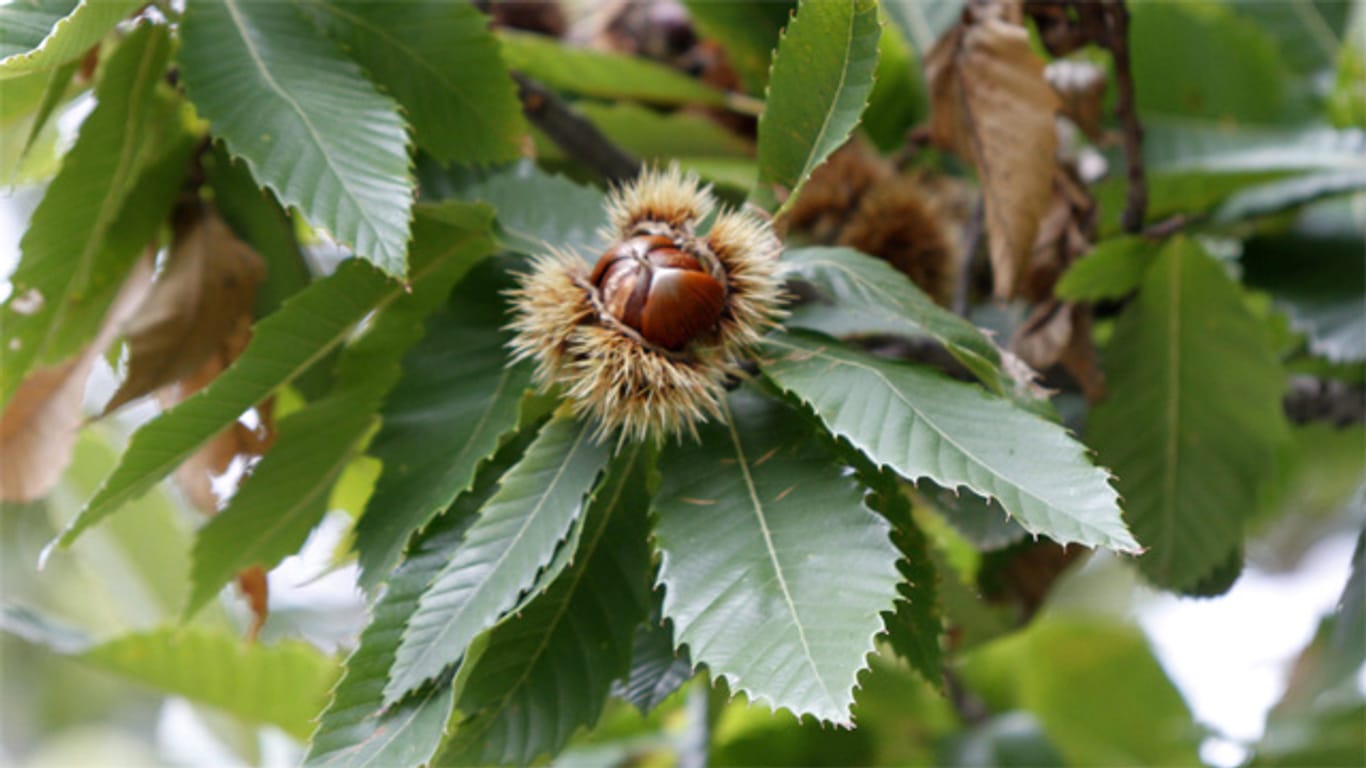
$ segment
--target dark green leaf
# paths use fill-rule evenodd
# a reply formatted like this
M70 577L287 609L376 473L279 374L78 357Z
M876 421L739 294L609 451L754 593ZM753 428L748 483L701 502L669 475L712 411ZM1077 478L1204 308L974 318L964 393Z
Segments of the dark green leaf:
M417 537L407 557L389 580L386 589L371 607L371 619L346 663L346 669L312 739L305 765L309 768L402 765L415 764L432 758L441 742L455 699L450 685L425 687L420 693L385 709L383 691L408 619L417 608L419 598L454 553L481 506L496 489L500 476L518 460L534 433L528 433L503 447L496 456L481 468L472 490L464 494Z
M687 646L690 658L756 701L828 722L848 724L856 679L883 625L880 612L890 610L897 595L896 549L888 539L888 524L864 506L861 490L820 443L808 425L787 407L745 391L730 397L728 422L701 426L701 442L667 447L662 458L663 481L656 503L661 585L665 588L663 614L674 623L678 644Z
M82 56L121 20L143 4L143 0L88 0L78 3L74 0L40 0L30 3L14 3L0 6L0 79L51 69Z
M366 512L356 525L356 543L363 587L372 588L388 575L402 554L409 537L471 486L480 463L493 453L506 434L517 425L519 404L531 378L527 365L507 367L504 303L500 291L508 286L507 264L499 262L468 276L456 289L449 302L428 320L423 340L403 361L403 377L388 398L381 415L383 423L368 452L384 464Z
M1089 441L1118 476L1118 486L1126 502L1126 520L1147 551L1137 564L1153 583L1173 589L1188 589L1220 567L1241 544L1243 523L1257 508L1257 487L1271 469L1274 446L1286 432L1280 396L1284 382L1263 323L1248 311L1237 288L1222 267L1192 241L1179 237L1164 248L1142 283L1137 299L1126 309L1106 350L1107 400L1091 412L1088 422Z
M769 79L772 54L779 41L781 30L788 22L797 4L794 0L729 0L725 2L714 2L710 0L684 0L692 20L703 37L718 41L724 47L728 61L736 70L749 93L757 94L763 91Z
M976 494L965 492L955 492L935 487L923 480L918 486L942 517L962 536L975 547L984 552L1002 549L1018 542L1028 536L1028 532L1014 519L1009 516L997 501L984 499Z
M1100 300L1121 298L1137 289L1160 247L1160 243L1138 236L1122 236L1102 241L1069 268L1055 285L1054 292L1059 298L1074 302L1095 302Z
M395 2L368 0L302 0L302 5L386 91L402 105L414 131L416 143L439 160L467 163L496 163L516 158L526 127L516 89L499 56L499 43L488 30L488 19L468 3L452 3L441 0Z
M490 223L486 208L451 202L431 210L419 219L412 253L416 278L409 291L387 306L370 323L362 337L345 350L339 362L338 383L332 393L281 420L274 443L224 508L200 531L195 545L192 577L194 588L186 613L193 613L239 570L255 565L268 569L299 548L326 511L329 494L338 476L359 450L358 443L373 425L384 397L399 377L402 353L420 338L423 318L444 300L455 283L493 248L487 234Z
M640 159L666 162L677 158L686 165L687 158L747 158L753 156L753 145L708 116L683 112L665 114L631 103L601 104L587 102L576 105L576 110L599 128L607 138ZM559 149L550 144L538 153L538 157L545 159L559 155Z
M1120 517L1117 497L1105 470L1090 464L1083 448L1063 428L969 384L954 381L933 370L876 357L815 334L796 332L768 341L770 360L762 368L776 384L812 406L831 432L847 440L877 465L888 466L910 481L925 477L944 487L965 486L981 496L994 498L1031 533L1046 535L1061 543L1071 542L1135 553L1139 549Z
M505 30L499 33L499 41L509 67L557 89L606 100L633 100L662 105L699 104L713 106L727 106L727 94L664 65L649 60L572 46L545 36Z
M486 504L459 549L423 596L405 631L385 692L386 703L397 700L406 692L435 677L465 653L471 641L517 602L518 597L535 583L539 570L547 564L583 509L583 501L609 454L607 447L592 442L591 427L568 418L557 418L548 424L517 465L504 476L499 491Z
M94 336L134 261L153 237L178 188L191 143L180 125L178 105L158 89L171 45L165 28L143 24L126 40L108 64L96 91L97 106L82 125L80 135L32 217L20 245L23 257L11 281L12 293L0 314L7 341L0 350L0 402L7 402L26 373L34 367L55 364L76 354Z
M795 200L810 174L836 149L843 144L858 123L873 87L873 76L877 62L880 27L874 0L835 2L807 1L801 4L799 12L782 37L774 59L766 106L758 124L759 179L752 200L781 215ZM776 205L780 194L788 195L781 206Z
M404 125L393 102L376 91L357 66L317 32L287 3L234 0L189 0L181 24L180 75L194 105L234 156L244 159L257 181L273 190L282 203L297 207L312 224L326 229L390 275L404 277L413 191Z
M355 324L374 311L381 310L408 293L403 286L389 280L366 262L350 259L335 274L314 283L287 302L280 310L255 326L252 342L234 364L203 390L143 426L134 435L118 466L60 537L61 546L68 546L85 528L151 488L204 443L277 388L294 380L346 340ZM430 263L414 262L413 285L446 269L465 252L459 244L434 253ZM443 208L435 207L423 211L433 228L443 227ZM469 221L452 227L453 232L467 233Z
M649 451L637 445L626 448L610 467L585 515L583 536L569 568L521 612L492 629L485 650L459 673L458 720L441 764L530 764L540 755L557 753L579 726L592 726L601 712L612 682L628 669L634 629L646 614L650 559L647 537Z
M660 609L656 607L650 617L636 629L633 641L629 673L613 687L613 695L629 702L643 715L647 715L694 676L693 666L685 649L676 648L672 625L660 618Z
M878 46L879 53L874 85L862 121L863 130L876 147L885 152L892 152L901 148L906 142L907 133L916 122L928 117L928 97L919 65L909 47L900 34L884 27Z
M938 603L938 574L930 557L927 539L911 517L911 506L899 479L888 470L882 470L875 478L864 478L872 490L868 498L869 505L889 520L893 526L892 539L902 556L897 565L903 579L898 586L899 599L894 610L884 614L891 647L931 684L942 691L944 686L940 637L944 631Z
M980 330L959 316L939 306L907 277L886 262L848 248L811 247L785 251L781 264L788 277L796 277L811 284L820 296L812 308L799 308L787 325L812 328L837 335L894 334L931 337L942 344L961 363L997 393L1012 393L1015 387L1001 367L999 350Z

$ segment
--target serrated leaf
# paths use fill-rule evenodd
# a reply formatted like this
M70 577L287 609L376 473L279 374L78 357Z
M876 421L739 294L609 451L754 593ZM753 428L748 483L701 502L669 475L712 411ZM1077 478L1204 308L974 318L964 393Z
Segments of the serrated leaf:
M500 241L506 249L525 254L543 253L552 247L574 250L590 258L589 253L602 245L597 231L608 223L602 193L594 188L578 184L564 177L546 173L528 159L492 172L458 167L442 169L432 162L419 165L423 195L438 199L451 197L463 200L486 202L495 208Z
M283 203L297 207L310 222L325 229L392 276L403 277L407 272L406 248L414 189L409 170L406 129L394 103L365 79L358 66L300 17L290 3L233 0L189 0L181 22L180 75L192 102L233 155L245 160L257 181L273 190Z
M643 715L647 715L693 677L694 668L685 649L676 648L672 625L660 618L660 609L656 607L649 618L636 628L632 647L630 672L613 686L613 695L629 702Z
M811 308L798 307L788 325L811 328L835 335L898 334L912 336L929 336L942 344L959 362L996 392L1006 394L1015 390L1010 378L1002 369L1000 351L980 330L961 317L938 305L906 276L884 261L848 248L810 247L785 251L781 264L786 277L799 278L814 287L819 295Z
M438 159L466 163L497 163L515 158L527 128L515 86L499 56L499 43L488 30L488 19L471 4L431 0L397 3L380 0L302 0L301 6L403 107L418 145Z
M646 614L650 558L647 537L649 451L638 445L627 448L612 464L585 514L584 532L571 566L521 612L492 629L485 650L459 676L460 687L450 743L440 759L441 764L531 764L540 754L556 754L580 726L591 726L601 713L612 681L628 668L634 628Z
M517 424L521 399L531 380L527 365L507 366L504 301L500 291L509 285L509 272L502 266L472 274L457 287L449 301L428 319L423 339L403 361L403 376L381 409L382 425L368 452L384 464L366 512L354 527L362 587L371 589L383 580L397 563L412 533L423 526L473 483L477 469Z
M1102 241L1082 258L1073 263L1056 283L1053 291L1057 297L1073 302L1087 301L1091 302L1121 298L1139 287L1160 246L1157 242L1138 236L1122 236Z
M436 676L465 653L471 641L515 604L520 594L534 583L539 569L551 560L557 545L582 511L584 501L610 451L591 439L591 427L569 418L556 418L545 427L519 463L504 476L498 492L487 502L462 545L422 598L405 631L384 695L387 704Z
M886 617L887 637L892 649L903 658L934 687L942 691L944 687L943 655L940 643L943 627L938 601L938 574L929 553L928 541L911 516L911 504L894 473L884 469L871 479L864 477L872 490L868 498L868 504L893 523L892 539L902 556L897 564L902 580L898 585L899 599Z
M416 537L408 556L389 580L384 593L371 605L371 620L366 626L313 736L305 763L308 768L350 768L356 766L410 765L431 759L439 746L455 699L450 685L432 686L386 710L383 692L406 623L417 607L419 598L454 553L483 504L494 491L502 474L517 461L535 433L527 433L501 448L498 454L481 468L473 489L466 493Z
M1173 589L1191 588L1223 564L1242 541L1243 522L1257 510L1257 487L1274 465L1273 447L1286 430L1281 400L1283 377L1263 323L1248 311L1238 289L1221 266L1193 241L1179 237L1164 248L1143 281L1138 296L1121 317L1105 355L1109 397L1088 416L1087 432L1101 459L1115 470L1126 505L1126 520L1148 552L1138 560L1139 569L1156 584Z
M333 275L312 284L255 327L251 343L236 362L208 387L144 425L134 435L118 466L56 542L66 547L86 528L131 499L140 496L192 454L199 447L280 386L289 383L344 342L355 325L372 312L381 310L406 294L405 287L393 282L363 260L348 260ZM458 246L439 251L427 265L415 262L412 283L417 286L430 273L438 273L462 252ZM421 212L437 227L441 226L439 207L429 207Z
M178 106L157 89L171 48L165 28L143 24L123 42L106 66L95 92L97 105L82 125L79 137L33 215L20 245L23 257L11 280L13 290L0 315L8 339L0 349L0 402L7 401L31 366L57 364L77 353L94 334L136 257L153 237L178 188L191 143L179 123Z
M121 20L143 4L142 0L60 0L38 0L37 2L15 3L0 6L0 80L55 68L83 55Z
M687 646L690 658L754 700L833 723L848 724L856 679L883 625L881 611L891 610L896 594L898 553L888 538L888 524L864 506L861 489L822 446L805 421L780 404L745 391L730 397L728 423L712 423L700 427L701 442L669 446L662 455L663 480L656 502L656 540L661 559L659 582L665 588L663 614L674 623L678 644Z
M799 331L767 341L771 359L762 370L779 386L813 408L832 433L847 440L877 465L888 466L907 479L928 478L945 487L965 486L984 497L994 498L1031 533L1046 535L1059 542L1105 547L1123 552L1137 552L1139 547L1120 518L1117 496L1105 471L1088 462L1083 447L1059 426L969 384L953 381L937 371L873 356L819 335Z
M338 476L358 451L358 444L370 429L385 395L399 378L402 354L420 338L422 320L449 295L452 286L492 249L487 208L451 202L427 212L417 223L412 259L418 274L409 291L383 309L370 323L364 335L345 350L339 362L337 387L327 396L284 418L279 424L275 443L251 472L226 507L200 531L194 547L193 588L186 614L193 613L236 573L253 565L268 569L303 545L308 533L326 512L329 494ZM437 220L440 215L470 215L472 220L452 226Z
M758 124L758 182L751 199L781 216L794 201L810 174L849 137L858 122L872 91L880 28L874 0L852 0L848 2L826 2L806 0L786 30L774 56L766 105ZM782 193L787 196L781 207L776 203Z
M24 609L6 605L0 620L5 630L78 661L121 676L165 695L176 695L217 708L251 723L275 725L301 740L307 736L337 672L337 662L306 643L288 640L276 644L244 643L240 638L222 631L199 628L168 628L132 633L94 644L83 632L63 626Z
M1013 295L1019 277L1027 270L1040 220L1048 210L1055 171L1056 130L1054 117L1061 107L1057 94L1044 77L1044 61L1032 50L1028 32L1019 19L1019 5L1004 3L982 6L968 5L958 26L943 36L924 59L932 106L930 133L935 145L954 151L976 169L982 188L985 228L989 237L995 296L1005 299Z
M650 60L573 46L542 35L503 30L497 36L508 66L556 89L604 100L632 100L661 105L687 105L727 106L727 94L667 66Z

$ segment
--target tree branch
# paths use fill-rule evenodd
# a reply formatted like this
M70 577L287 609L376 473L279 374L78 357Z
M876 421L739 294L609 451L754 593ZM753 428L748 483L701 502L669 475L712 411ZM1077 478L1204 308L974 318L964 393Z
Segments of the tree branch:
M573 110L554 93L519 72L512 75L517 83L524 113L531 122L539 128L567 155L610 181L619 182L635 177L641 169L641 163L612 142L591 122Z

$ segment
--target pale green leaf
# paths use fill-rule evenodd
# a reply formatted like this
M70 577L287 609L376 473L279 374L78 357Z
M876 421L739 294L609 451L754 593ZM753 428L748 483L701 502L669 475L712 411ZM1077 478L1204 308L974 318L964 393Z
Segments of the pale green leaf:
M743 390L730 397L727 422L703 425L700 442L668 446L661 458L663 480L656 502L656 538L661 560L659 580L665 591L663 613L675 626L677 643L687 646L690 658L756 701L838 724L849 724L856 679L883 628L882 611L890 611L897 596L897 551L888 538L888 524L863 504L862 491L804 421L785 406Z
M366 512L354 528L362 587L371 588L384 580L402 555L409 538L472 484L478 467L517 425L519 404L531 381L528 365L507 366L504 301L501 292L510 285L506 262L473 273L456 288L450 300L427 321L424 338L403 361L403 377L389 396L382 411L382 427L372 442L368 452L384 464Z
M774 59L766 106L758 124L759 179L752 199L780 215L796 200L801 188L813 171L836 149L843 144L858 123L872 90L880 30L876 5L872 0L831 2L805 1L783 35ZM780 207L776 202L784 193L788 197Z
M381 310L407 293L404 286L391 281L365 261L348 260L332 275L316 282L286 302L279 311L255 325L252 341L236 362L207 387L145 425L134 434L120 464L59 538L60 545L67 546L81 531L133 498L140 496L169 473L203 444L257 403L322 360L347 339L356 324L372 312ZM415 261L412 283L418 285L430 274L438 274L464 252L459 245L437 250L429 263L421 266ZM432 227L441 227L441 208L424 209L423 218L432 217ZM454 231L469 232L462 223Z
M285 417L278 425L275 442L247 476L229 502L199 533L194 549L193 590L186 614L195 612L240 570L254 565L268 569L299 548L326 511L332 487L373 424L385 395L399 378L401 355L420 338L422 319L444 301L454 284L494 247L486 234L491 224L486 207L451 202L424 212L415 229L413 260L416 278L410 289L371 320L363 336L347 348L339 361L337 386L326 396ZM444 222L440 217L449 217L459 223Z
M1072 264L1055 285L1054 292L1058 297L1071 302L1091 302L1121 298L1137 289L1160 247L1160 243L1138 236L1122 236L1102 241L1083 257Z
M1225 269L1190 239L1179 238L1166 245L1148 272L1135 299L1126 309L1105 352L1109 396L1088 417L1087 434L1102 460L1116 472L1130 527L1147 551L1137 565L1154 584L1175 589L1190 589L1224 563L1242 542L1243 524L1256 511L1258 485L1272 470L1275 444L1286 430L1281 401L1283 378L1263 322L1251 314Z
M55 364L76 354L95 334L129 269L152 238L179 188L191 143L180 123L179 106L157 89L170 51L170 40L164 28L144 24L125 40L107 66L95 92L97 106L82 125L80 135L32 217L20 245L23 257L11 280L12 294L0 313L7 341L0 349L0 402L7 402L26 373L34 367Z
M1016 388L1002 368L999 350L980 330L961 317L939 306L907 277L884 261L848 248L809 247L785 251L781 264L786 276L808 282L816 291L816 299L809 304L796 308L788 326L811 328L835 335L897 334L911 336L929 336L940 343L971 372L998 393L1010 393Z
M1121 520L1117 497L1106 472L1090 463L1083 447L1061 427L973 385L955 381L931 369L873 356L822 336L800 331L768 340L769 360L762 369L782 388L812 407L832 433L845 439L877 465L888 466L909 480L927 478L944 487L965 486L981 496L994 498L1029 531L1058 541L1135 552L1140 549Z
M508 66L556 89L607 100L633 100L662 105L699 104L713 106L726 106L727 94L655 61L573 46L546 36L503 30L498 36Z
M481 506L496 489L499 478L519 457L535 433L527 433L500 449L499 453L481 468L473 489L465 494L417 536L405 560L392 575L382 595L371 606L371 621L362 632L357 646L345 664L345 672L313 736L305 764L308 768L408 765L431 759L440 744L455 699L450 685L430 686L386 709L383 693L407 621L417 607L419 598L454 553Z
M385 693L386 703L397 700L406 692L435 677L464 654L471 641L517 602L519 595L535 583L538 571L551 560L559 543L582 512L583 503L610 451L591 439L591 427L568 418L557 418L547 425L518 464L505 474L498 492L486 504L458 550L422 598L405 631Z
M0 6L0 80L54 68L82 56L119 22L143 4L142 0L64 0L37 0L37 2L17 2Z
M418 145L438 159L466 163L492 163L515 159L527 129L515 86L499 56L499 43L489 31L487 18L468 3L451 3L444 0L410 0L399 3L383 0L302 0L301 6L403 107Z
M182 20L179 71L191 101L232 154L245 160L257 181L273 190L284 204L297 207L311 223L324 228L391 275L404 277L413 192L405 127L394 103L375 89L352 60L346 58L287 3L234 0L189 0Z
M628 669L634 629L646 614L650 564L647 530L649 451L637 444L626 449L610 467L585 514L584 532L570 567L523 610L496 626L489 635L487 646L468 669L462 669L451 742L439 762L443 764L531 764L539 755L558 753L578 727L592 725L600 715L613 680Z

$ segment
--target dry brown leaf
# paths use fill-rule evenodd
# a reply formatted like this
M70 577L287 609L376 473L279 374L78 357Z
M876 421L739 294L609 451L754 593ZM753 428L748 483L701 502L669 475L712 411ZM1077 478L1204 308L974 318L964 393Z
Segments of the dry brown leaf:
M1056 60L1046 67L1045 76L1061 99L1062 113L1076 125L1088 139L1099 143L1103 134L1102 126L1103 100L1107 85L1105 70L1093 62L1081 60Z
M252 614L252 621L247 631L247 639L253 643L258 637L259 632L268 617L268 606L269 588L266 570L259 566L252 566L237 573L236 582L239 590L247 601Z
M930 132L934 144L958 153L975 167L981 180L996 295L1003 298L1013 296L1018 279L1028 262L1039 222L1048 207L1056 153L1055 115L1061 104L1044 77L1044 63L1031 49L1018 2L1004 1L969 5L963 20L940 39L925 61L932 105Z
M177 482L192 504L206 514L213 514L219 509L219 500L213 489L213 479L225 473L237 456L252 457L262 455L273 440L272 399L257 406L259 425L255 430L240 422L236 422L218 434L182 463L176 471ZM250 315L242 315L232 333L220 342L220 346L198 370L174 384L157 391L157 398L163 407L170 407L199 391L209 384L239 356L251 338Z
M177 212L174 240L166 267L126 329L130 351L128 375L103 412L108 413L128 402L194 373L219 350L223 340L235 330L244 316L249 318L256 288L266 271L262 259L236 236L217 213L195 201Z
M151 259L146 258L140 261L129 276L95 337L78 356L62 363L33 371L21 383L0 418L0 500L24 502L41 498L55 485L68 463L84 418L81 408L87 379L96 361L109 345L147 292L151 275Z

